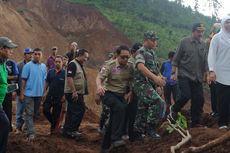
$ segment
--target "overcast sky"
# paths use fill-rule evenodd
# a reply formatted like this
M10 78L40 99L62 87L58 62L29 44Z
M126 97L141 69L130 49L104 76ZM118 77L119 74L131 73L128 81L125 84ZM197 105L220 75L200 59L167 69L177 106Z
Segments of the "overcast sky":
M228 14L230 14L230 0L218 0L221 2L222 6L219 10L219 17L220 19L224 17ZM210 16L212 16L213 12L212 8L211 10L208 3L208 0L198 0L200 6L199 7L199 11L205 15ZM184 0L184 5L186 6L190 5L192 9L193 7L194 9L194 0ZM169 1L173 1L175 0L171 0Z
M222 6L219 10L219 17L222 18L228 14L230 13L230 0L219 0L222 4ZM208 16L211 16L213 11L213 10L210 9L207 0L199 0L200 7L199 10L200 12ZM184 0L184 2L186 6L190 5L193 9L194 7L194 0Z

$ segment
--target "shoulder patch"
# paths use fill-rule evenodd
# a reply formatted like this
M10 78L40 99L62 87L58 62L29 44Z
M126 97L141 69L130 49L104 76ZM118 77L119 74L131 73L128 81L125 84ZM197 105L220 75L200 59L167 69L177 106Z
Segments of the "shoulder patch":
M105 64L107 65L111 65L116 63L116 60L112 60L110 61L109 61Z

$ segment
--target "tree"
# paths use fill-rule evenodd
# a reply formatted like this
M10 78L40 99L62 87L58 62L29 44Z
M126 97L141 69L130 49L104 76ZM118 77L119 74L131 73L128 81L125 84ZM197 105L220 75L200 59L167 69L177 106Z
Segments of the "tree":
M197 13L199 8L199 4L198 0L194 0L195 2L194 9Z
M208 0L210 9L213 9L213 11L212 15L218 19L218 16L219 10L222 6L221 2L218 0Z

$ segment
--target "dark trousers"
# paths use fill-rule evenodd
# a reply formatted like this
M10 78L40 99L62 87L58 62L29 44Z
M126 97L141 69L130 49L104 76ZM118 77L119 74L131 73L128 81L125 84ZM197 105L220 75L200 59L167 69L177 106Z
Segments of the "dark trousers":
M1 105L0 106L0 153L6 153L6 149L7 145L8 137L10 124L8 119Z
M219 115L219 118L218 122L219 126L226 126L224 125L228 126L229 122L230 110L230 86L228 85L224 85L217 82L216 84L216 88L218 100L218 105L219 111L218 109L219 113L218 111Z
M203 111L204 99L203 94L203 90L202 83L197 81L193 81L188 78L184 77L179 77L178 80L180 93L176 102L173 107L173 109L176 113L177 112L181 111L181 108L187 103L190 98L191 100L191 115L192 125L194 125L199 124L200 118Z
M66 99L68 103L66 117L64 125L64 129L63 132L72 132L77 130L78 131L82 120L85 112L85 106L84 99L83 95L78 94L78 98L77 101L73 101L72 97L72 93L67 93L69 94L65 94Z
M103 95L102 100L103 104L104 104L110 108L110 115L109 124L106 130L103 140L102 145L102 149L108 149L113 141L121 140L121 138L123 134L124 129L125 121L126 110L127 104L124 99L123 96L119 96L112 92L106 91L104 97Z
M210 87L211 101L212 112L217 113L218 113L217 100L217 98L216 87L217 89L216 85L217 87L216 83L212 82L209 86Z
M61 101L61 97L57 98L56 96L56 98L48 95L43 105L43 112L45 116L51 124L51 130L54 130L55 129L61 112L62 106Z
M164 94L165 100L167 105L170 106L172 104L171 101L171 94L173 97L174 102L176 102L176 99L178 91L178 85L176 84L174 85L166 85L164 88Z
M12 93L8 93L8 95L7 93L3 102L3 106L2 104L3 107L3 111L4 110L8 118L10 125L9 130L12 131Z
M125 128L125 134L128 129L128 131L129 139L132 140L134 139L134 124L137 112L138 99L136 95L133 95L133 97L132 101L128 104L126 113Z

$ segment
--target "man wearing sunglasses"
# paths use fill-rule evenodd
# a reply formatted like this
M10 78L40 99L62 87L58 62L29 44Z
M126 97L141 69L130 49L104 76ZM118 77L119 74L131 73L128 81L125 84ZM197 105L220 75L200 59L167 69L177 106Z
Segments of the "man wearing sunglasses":
M109 124L107 128L103 139L101 152L107 152L112 143L112 147L117 147L125 144L122 138L123 133L125 124L125 118L127 105L131 100L131 96L132 94L130 86L133 74L133 67L132 63L128 62L130 56L130 52L128 47L122 45L116 50L117 58L107 63L105 67L105 70L100 73L96 80L97 88L97 92L101 97L103 104L110 108L110 117Z
M151 31L144 33L144 38L143 47L138 50L135 59L136 59L135 64L136 70L134 74L133 89L134 93L138 98L138 109L134 126L136 133L136 139L141 139L142 134L146 135L153 139L159 139L160 135L156 133L155 129L161 120L164 116L166 104L163 100L158 94L156 90L157 87L163 87L166 83L164 79L160 76L160 72L157 63L157 58L156 54L154 50L156 48L158 37L154 32Z
M5 37L0 37L0 152L2 153L6 153L7 142L8 138L10 124L8 119L4 111L2 106L6 92L7 92L7 76L6 61L9 56L12 49L17 47L17 45L13 43L12 42L9 38Z

